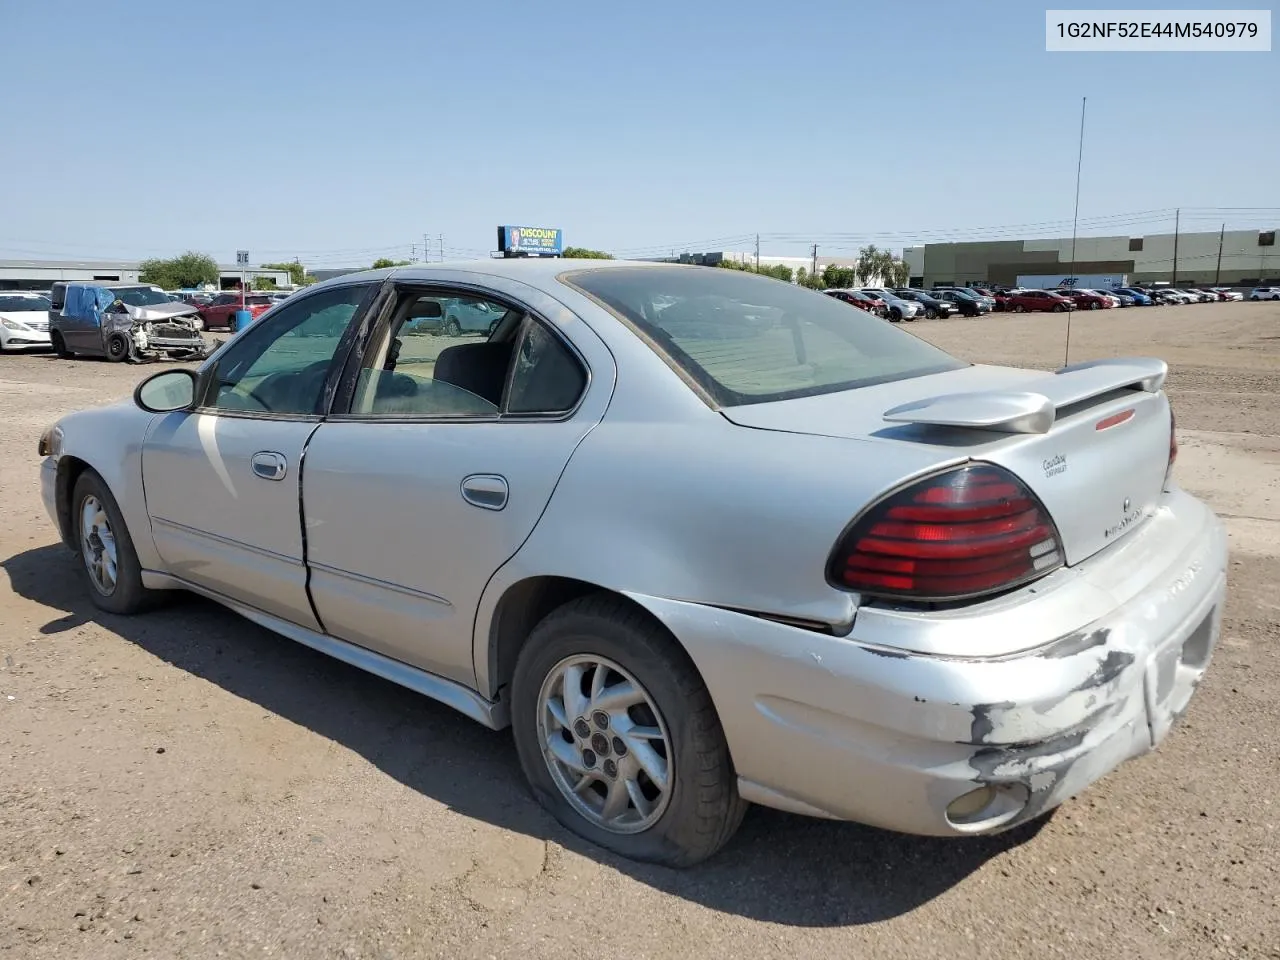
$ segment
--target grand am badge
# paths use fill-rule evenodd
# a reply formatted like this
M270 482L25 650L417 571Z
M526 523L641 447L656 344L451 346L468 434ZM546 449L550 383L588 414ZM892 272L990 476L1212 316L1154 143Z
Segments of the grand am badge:
M1046 478L1065 472L1067 468L1067 460L1064 454L1058 454L1053 457L1042 461L1042 467Z

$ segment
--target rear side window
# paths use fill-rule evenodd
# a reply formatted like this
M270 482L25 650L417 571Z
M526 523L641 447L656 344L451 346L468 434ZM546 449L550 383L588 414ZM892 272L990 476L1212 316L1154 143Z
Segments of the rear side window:
M51 309L61 311L65 304L65 296L66 286L62 283L54 283L51 288Z
M767 277L716 268L679 266L613 267L570 272L561 281L597 299L635 329L662 356L702 387L717 404L729 406L827 393L965 367L965 363L864 311L852 310L821 293Z

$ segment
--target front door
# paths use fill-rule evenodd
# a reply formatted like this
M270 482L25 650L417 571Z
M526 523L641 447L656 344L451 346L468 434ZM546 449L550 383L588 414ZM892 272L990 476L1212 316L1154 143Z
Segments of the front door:
M213 357L203 398L195 411L170 413L148 434L143 451L143 480L154 539L167 572L189 583L314 630L319 628L307 596L300 500L303 452L322 418L329 379L345 358L343 335L371 287L363 284L325 289L302 297Z
M358 373L352 373L345 416L336 413L319 428L308 446L303 489L312 600L328 632L468 686L475 686L473 629L480 596L493 573L515 554L534 528L577 444L603 415L613 383L612 359L600 341L580 323L575 326L576 348L549 323L533 317L524 306L493 296L494 332L416 333L412 318L437 313L427 300L443 295L403 290L385 325L374 332Z

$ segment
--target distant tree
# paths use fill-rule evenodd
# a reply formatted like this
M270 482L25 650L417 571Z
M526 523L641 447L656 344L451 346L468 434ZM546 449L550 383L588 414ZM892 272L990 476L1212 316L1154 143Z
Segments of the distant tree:
M278 289L275 279L271 277L263 276L255 276L250 283L253 290L274 290Z
M902 259L895 257L891 254L886 254L883 267L883 273L887 284L892 287L901 287L906 286L910 278L910 268Z
M856 271L857 281L862 284L866 284L875 279L882 279L881 271L883 263L883 253L873 243L859 250Z
M305 266L297 261L293 262L266 263L260 266L264 269L288 271L291 283L296 286L302 286L307 284L306 278L307 276ZM315 282L313 277L311 282Z
M406 260L394 260L387 258L378 258L372 265L371 269L379 269L411 265L412 261Z
M614 259L612 254L602 251L581 247L571 247L565 247L562 253L564 258L583 259Z
M820 290L825 288L822 274L810 274L808 270L802 267L796 272L796 283L807 288Z
M825 267L822 274L822 280L825 288L845 288L854 286L856 272L855 268L830 264Z
M763 265L757 270L752 262L736 260L721 260L715 265L720 268L736 270L742 272L754 273L791 283L793 276L793 271L785 265Z
M172 258L154 258L143 261L140 265L140 280L145 283L153 284L167 290L199 287L209 284L217 285L220 277L220 270L215 258L192 250Z

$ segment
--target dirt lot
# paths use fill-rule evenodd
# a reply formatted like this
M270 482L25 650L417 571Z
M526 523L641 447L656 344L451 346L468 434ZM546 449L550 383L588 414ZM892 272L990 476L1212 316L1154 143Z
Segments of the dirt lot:
M493 734L435 704L276 637L209 603L192 599L135 620L98 615L39 503L35 444L40 430L64 411L127 395L144 368L32 356L0 358L0 479L5 516L0 535L0 850L0 958L243 957L738 957L1157 958L1280 957L1280 465L1280 304L1243 303L1108 311L1073 318L1071 359L1144 352L1168 359L1181 439L1179 478L1227 518L1232 538L1231 592L1220 650L1184 723L1156 753L1126 765L1038 827L993 839L936 842L754 809L732 846L704 867L679 873L620 861L574 840L541 813L525 792L508 733ZM995 317L912 324L907 328L972 360L1050 367L1062 362L1063 316Z

